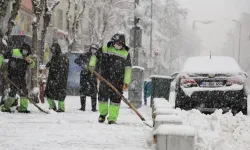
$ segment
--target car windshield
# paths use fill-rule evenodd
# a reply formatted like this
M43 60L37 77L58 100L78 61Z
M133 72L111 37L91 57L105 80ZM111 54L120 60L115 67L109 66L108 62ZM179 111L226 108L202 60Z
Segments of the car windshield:
M208 73L219 74L217 73L224 74L236 74L242 71L238 64L234 59L230 57L218 56L212 56L210 59L210 56L201 56L199 57L194 57L188 58L186 62L182 71L188 73L192 74L193 73Z

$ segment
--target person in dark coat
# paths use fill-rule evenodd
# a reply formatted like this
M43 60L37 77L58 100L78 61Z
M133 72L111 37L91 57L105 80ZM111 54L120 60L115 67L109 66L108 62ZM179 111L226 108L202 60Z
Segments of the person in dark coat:
M127 90L131 80L131 61L129 51L129 47L125 45L125 35L121 32L117 32L111 39L111 41L104 45L98 50L96 55L92 55L90 60L89 67L90 72L95 68L97 63L99 63L99 68L101 76L107 80L121 93L126 90ZM99 108L100 115L98 119L99 123L103 123L105 120L107 115L109 115L107 119L108 119L108 124L115 124L117 120L119 112L121 100L121 97L115 92L105 83L101 80L98 94ZM108 103L110 98L110 104Z
M68 77L69 61L67 55L62 53L60 46L58 43L53 43L51 47L50 48L52 54L52 58L51 59L46 65L49 69L49 73L45 91L45 96L47 97L48 105L49 103L49 108L55 110L53 111L61 112L65 112L65 106L64 101L66 97L66 92ZM58 110L55 103L55 102L56 99L58 102Z
M144 105L147 105L147 98L151 96L152 88L152 81L144 81Z
M6 42L4 38L1 38L2 37L0 32L0 64L1 71L5 72L4 61L4 55L6 52L8 48L7 42ZM0 106L4 104L5 90L5 85L6 81L4 80L4 76L1 72L0 75L0 93L1 95Z
M97 80L96 76L95 76L88 71L88 64L91 56L96 54L97 50L98 50L98 46L94 44L91 44L90 47L89 51L85 53L80 55L75 59L75 63L78 65L82 68L80 76L80 97L81 107L79 110L85 111L86 100L86 96L90 96L91 97L92 111L95 112L97 111L96 107L97 99Z
M15 85L11 84L10 85L10 92L8 93L8 97L4 104L4 105L1 110L1 111L6 112L11 112L10 107L12 106L16 99L15 98L17 93L19 93L21 98L20 99L20 107L18 107L18 112L23 113L29 113L31 112L27 110L28 104L28 100L27 95L28 97L28 91L26 86L26 82L25 78L27 69L29 68L33 68L35 67L35 63L30 57L31 53L31 49L29 45L24 43L21 48L21 49L16 48L11 51L11 55L8 62L8 79L12 81ZM21 91L21 92L16 88L17 86Z

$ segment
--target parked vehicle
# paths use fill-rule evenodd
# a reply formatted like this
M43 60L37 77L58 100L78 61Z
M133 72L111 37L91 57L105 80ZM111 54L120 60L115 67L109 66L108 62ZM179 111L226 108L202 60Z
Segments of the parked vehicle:
M232 113L235 114L241 111L245 116L247 113L247 88L246 84L247 74L242 70L238 64L234 59L230 57L220 56L207 56L203 57L194 57L188 58L184 65L183 69L178 75L175 79L175 87L176 97L175 104L176 108L180 108L186 110L194 109L198 109L202 112L213 112L217 109L222 109L224 113L232 109Z

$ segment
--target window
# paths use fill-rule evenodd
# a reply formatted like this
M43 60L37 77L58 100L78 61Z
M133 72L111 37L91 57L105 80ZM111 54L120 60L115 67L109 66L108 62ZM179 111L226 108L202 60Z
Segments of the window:
M57 26L59 29L63 29L63 10L59 9L57 11Z

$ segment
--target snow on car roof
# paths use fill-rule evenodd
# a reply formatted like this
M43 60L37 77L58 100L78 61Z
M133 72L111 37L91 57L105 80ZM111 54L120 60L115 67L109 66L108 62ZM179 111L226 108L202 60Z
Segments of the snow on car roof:
M235 60L235 59L230 57L224 56L212 56L210 60L210 56L199 56L197 57L192 57L188 58L184 65L182 72L190 73L218 73L233 74L237 73L242 72L241 68Z

